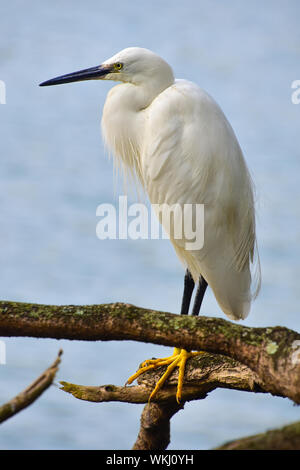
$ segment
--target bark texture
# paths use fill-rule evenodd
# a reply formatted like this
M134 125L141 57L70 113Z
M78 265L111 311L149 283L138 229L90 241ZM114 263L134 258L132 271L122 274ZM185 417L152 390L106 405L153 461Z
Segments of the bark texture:
M258 376L254 373L246 366L232 359L225 356L208 353L203 353L202 355L194 357L187 362L184 379L184 385L182 393L182 403L193 400L202 399L206 397L208 393L218 388L225 388L238 390L264 393L263 385ZM83 400L94 402L104 402L115 401L131 403L147 403L151 393L157 381L165 370L165 366L160 368L146 372L137 379L138 385L134 386L118 386L110 384L97 386L88 386L75 384L61 381L62 390L71 394L76 398ZM152 402L168 405L172 405L176 403L176 390L178 378L178 369L175 369L162 388L153 399Z
M2 301L0 305L0 336L23 336L86 340L132 340L205 351L228 356L249 367L259 378L264 385L264 390L275 395L288 397L296 403L300 404L300 335L296 332L283 327L251 328L237 324L218 318L182 316L164 312L160 312L120 303L82 306L58 306Z

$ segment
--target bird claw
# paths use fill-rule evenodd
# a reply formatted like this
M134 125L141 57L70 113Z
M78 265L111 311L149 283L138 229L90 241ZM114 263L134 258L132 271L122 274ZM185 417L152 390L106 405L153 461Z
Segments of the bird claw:
M186 363L189 358L202 353L203 352L190 352L183 349L175 348L172 356L166 357L167 358L151 359L145 360L141 365L137 372L131 376L129 378L126 382L125 386L131 383L142 374L147 371L155 369L162 366L167 366L166 370L160 379L159 379L149 397L148 403L154 398L161 389L166 381L170 376L175 368L179 367L178 383L177 385L176 400L179 405L182 397L182 392L184 379L184 375Z

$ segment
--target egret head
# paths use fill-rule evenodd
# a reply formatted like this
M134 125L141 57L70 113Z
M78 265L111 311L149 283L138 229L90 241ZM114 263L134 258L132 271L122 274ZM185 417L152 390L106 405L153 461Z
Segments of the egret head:
M147 49L136 47L131 47L123 50L118 53L98 66L82 70L72 73L60 76L41 83L40 86L47 86L86 80L111 80L131 83L137 85L157 79L164 82L173 83L174 79L173 72L170 66L160 57L151 51Z

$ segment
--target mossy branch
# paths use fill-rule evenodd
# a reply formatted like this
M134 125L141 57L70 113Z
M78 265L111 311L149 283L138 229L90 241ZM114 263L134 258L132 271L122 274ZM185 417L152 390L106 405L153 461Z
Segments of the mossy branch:
M299 421L277 429L269 430L263 433L231 441L215 449L216 450L300 450L300 423Z
M2 301L0 305L0 336L23 336L81 340L132 340L196 350L203 350L213 353L226 355L249 367L257 376L265 391L276 395L289 397L296 403L300 403L300 335L296 332L283 327L253 328L240 325L218 318L183 316L141 308L132 305L120 303L82 306L58 306Z

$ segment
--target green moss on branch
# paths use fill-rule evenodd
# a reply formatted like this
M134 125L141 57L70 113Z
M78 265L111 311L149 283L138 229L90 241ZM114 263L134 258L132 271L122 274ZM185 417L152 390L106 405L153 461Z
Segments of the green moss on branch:
M25 336L77 340L103 341L114 340L131 340L212 352L229 356L248 366L259 376L268 392L287 397L300 404L300 335L296 332L283 327L263 328L250 328L218 318L183 316L141 308L133 305L120 303L81 306L71 305L60 306L2 301L0 305L0 336Z

